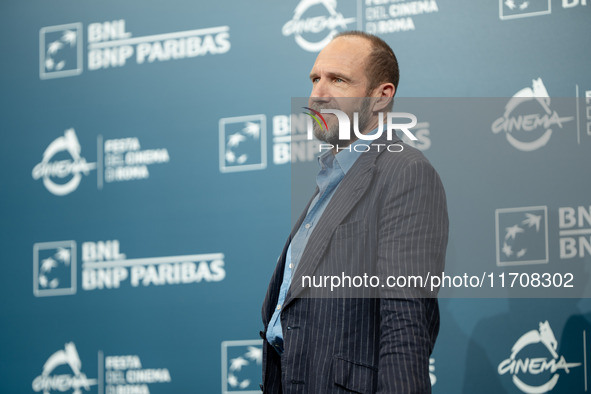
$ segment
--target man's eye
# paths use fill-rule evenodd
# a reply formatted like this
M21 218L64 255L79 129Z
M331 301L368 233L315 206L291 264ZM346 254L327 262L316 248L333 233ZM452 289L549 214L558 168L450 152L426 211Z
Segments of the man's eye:
M312 83L315 83L319 81L319 78L317 77L312 79Z
M335 78L335 82L339 83L344 82L344 80L340 78Z

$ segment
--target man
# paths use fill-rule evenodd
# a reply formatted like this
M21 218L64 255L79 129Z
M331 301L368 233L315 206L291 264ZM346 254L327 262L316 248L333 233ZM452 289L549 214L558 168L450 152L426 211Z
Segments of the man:
M429 360L439 328L439 312L436 298L421 298L427 293L412 287L362 286L354 293L339 292L336 297L325 288L312 289L301 282L303 278L329 273L353 275L372 272L384 281L387 276L438 275L443 269L448 227L447 211L444 191L436 172L420 152L405 145L396 136L389 141L385 132L372 143L367 136L379 132L381 113L390 111L398 82L397 58L387 44L377 37L362 32L345 32L334 38L319 54L310 74L313 86L309 106L313 111L335 107L350 115L359 111L359 120L359 131L366 136L359 140L353 132L348 140L340 139L336 115L323 115L327 123L325 127L315 126L316 137L334 147L320 155L321 170L317 178L317 191L294 227L279 259L271 280L263 306L263 393L429 393L431 389L428 370ZM359 143L371 144L371 149L356 149ZM400 148L388 150L395 145Z

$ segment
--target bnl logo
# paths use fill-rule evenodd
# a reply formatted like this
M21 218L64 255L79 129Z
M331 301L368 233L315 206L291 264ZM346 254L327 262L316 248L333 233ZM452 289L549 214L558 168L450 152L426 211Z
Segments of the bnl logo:
M267 165L266 126L266 119L265 115L252 115L246 116L219 119L219 146L220 152L219 163L221 172L234 172L265 169Z
M260 390L259 385L261 381L262 351L262 340L257 340L227 341L222 342L221 348L222 354L222 394L238 393L245 394L245 393L260 394Z
M33 289L34 295L38 297L62 295L70 295L76 293L76 243L73 241L60 241L58 242L35 243L33 249L33 274L34 278Z
M520 18L542 15L551 13L551 0L499 0L499 16L501 20Z
M78 75L82 73L82 23L72 23L63 25L44 27L40 29L40 78L44 79L64 77Z
M547 206L536 206L534 207L529 207L497 209L495 213L496 237L496 244L497 266L503 266L548 263L548 239Z
M578 206L576 207L560 207L558 211L559 220L560 256L561 259L584 258L591 255L591 206Z

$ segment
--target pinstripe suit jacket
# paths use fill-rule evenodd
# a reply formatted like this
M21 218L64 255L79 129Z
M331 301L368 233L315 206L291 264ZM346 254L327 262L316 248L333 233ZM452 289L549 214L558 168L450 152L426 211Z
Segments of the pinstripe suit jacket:
M291 239L305 218L306 209L294 227L279 259L269 285L262 309L264 330L260 333L263 339L263 393L300 393L317 394L353 392L358 393L430 393L431 389L428 369L430 356L439 330L439 312L436 298L417 297L418 293L380 287L379 294L357 293L354 297L327 297L327 290L318 289L312 297L299 283L303 276L330 272L338 275L342 272L362 274L362 270L374 270L382 275L438 274L443 270L448 233L448 221L445 194L438 175L421 152L403 144L404 150L398 153L390 152L383 145L380 150L376 144L402 143L398 141L387 141L384 136L373 142L371 150L362 154L343 179L310 237L296 270L280 316L285 348L281 357L265 339L268 325L276 305L283 276L286 253Z

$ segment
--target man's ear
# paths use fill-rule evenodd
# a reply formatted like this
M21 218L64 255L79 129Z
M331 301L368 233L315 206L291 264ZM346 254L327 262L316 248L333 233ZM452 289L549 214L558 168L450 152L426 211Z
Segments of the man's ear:
M372 95L375 99L374 100L373 109L372 107L373 112L383 112L390 108L390 103L394 96L396 89L392 83L384 83L375 88Z

